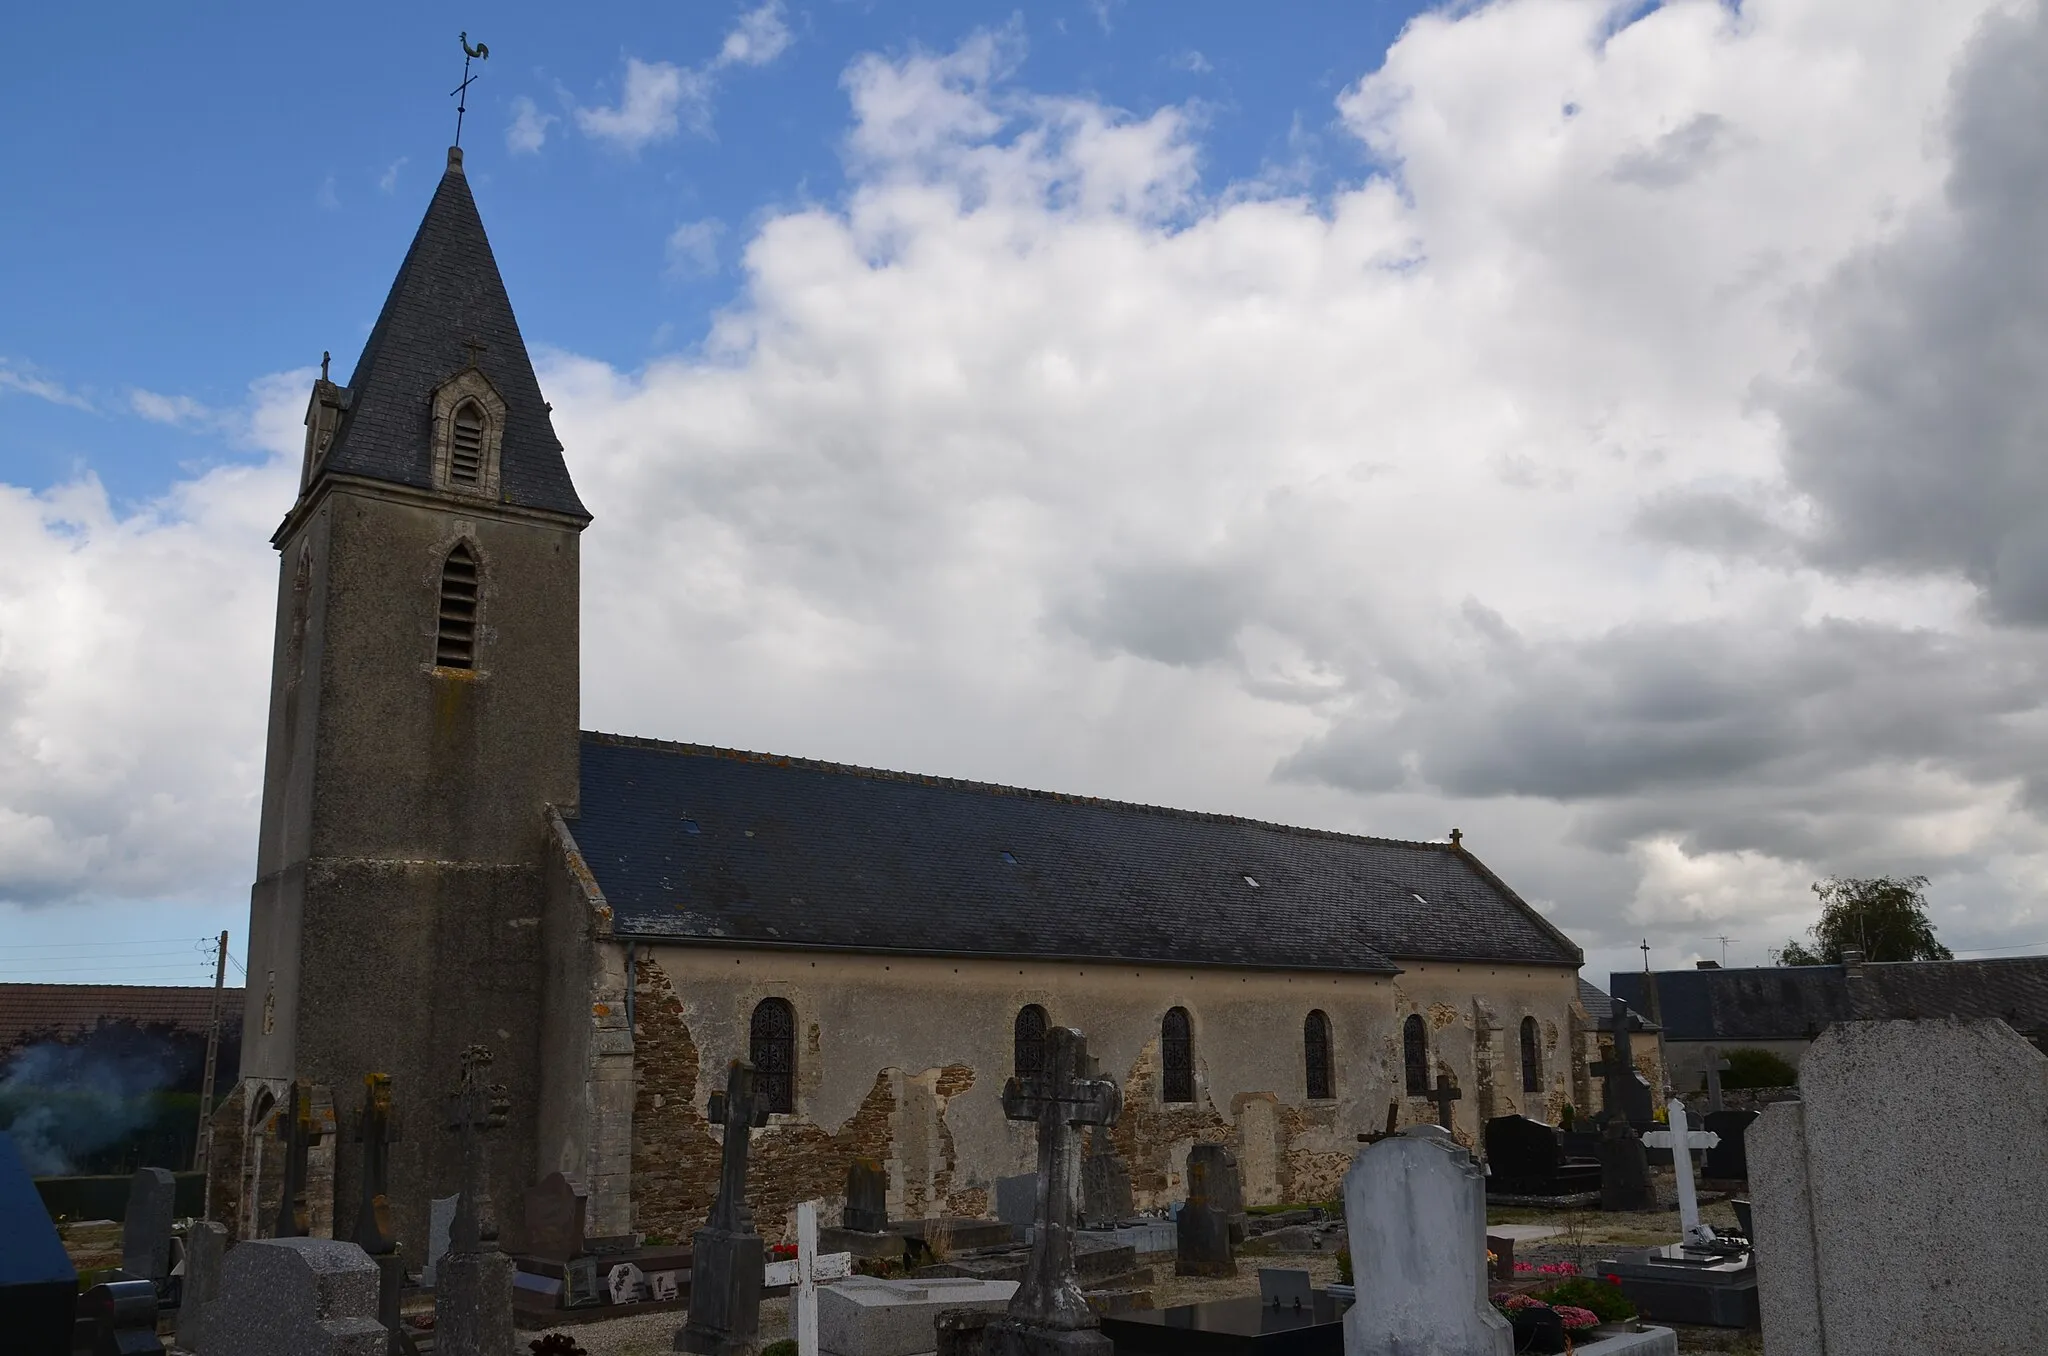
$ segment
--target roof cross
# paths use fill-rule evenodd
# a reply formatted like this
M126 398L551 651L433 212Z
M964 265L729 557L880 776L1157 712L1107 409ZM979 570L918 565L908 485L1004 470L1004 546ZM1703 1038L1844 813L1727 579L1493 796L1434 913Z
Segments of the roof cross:
M488 349L488 345L477 337L473 335L462 342L462 346L468 351L469 357L468 365L472 368L477 367L477 354Z

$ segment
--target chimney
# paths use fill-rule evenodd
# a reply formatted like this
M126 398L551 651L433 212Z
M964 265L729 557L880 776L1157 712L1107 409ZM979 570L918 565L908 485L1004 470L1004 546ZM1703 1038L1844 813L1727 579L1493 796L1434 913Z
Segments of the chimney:
M1846 977L1852 979L1863 979L1862 968L1865 958L1863 951L1852 949L1842 951L1842 964L1844 968Z
M1719 962L1707 959L1696 960L1696 969L1701 970L1717 970L1722 968Z

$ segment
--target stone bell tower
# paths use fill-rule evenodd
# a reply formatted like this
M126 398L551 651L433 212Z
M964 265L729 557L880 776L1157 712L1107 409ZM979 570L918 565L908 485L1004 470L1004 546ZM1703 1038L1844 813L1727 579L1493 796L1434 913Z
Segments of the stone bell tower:
M542 974L539 933L549 804L571 811L578 796L578 536L590 520L576 492L455 149L348 384L314 382L299 496L274 536L280 574L260 838L252 897L243 1065L246 1102L299 1076L333 1088L343 1130L336 1160L335 1219L340 1234L354 1221L358 1154L346 1135L368 1072L389 1073L408 1124L390 1157L397 1230L415 1258L424 1241L426 1200L456 1190L456 1145L439 1127L467 1045L488 1045L511 1098L512 1120L492 1150L499 1212L513 1213L532 1168Z

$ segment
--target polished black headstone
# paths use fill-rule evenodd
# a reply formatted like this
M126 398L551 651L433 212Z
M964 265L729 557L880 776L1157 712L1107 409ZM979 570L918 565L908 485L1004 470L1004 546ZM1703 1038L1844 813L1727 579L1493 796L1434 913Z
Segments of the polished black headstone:
M1744 1134L1760 1113L1748 1110L1720 1110L1706 1112L1703 1128L1719 1136L1718 1143L1704 1151L1701 1175L1706 1178L1728 1181L1746 1180L1748 1176Z
M1608 1120L1600 1146L1600 1186L1602 1211L1655 1211L1657 1203L1649 1173L1647 1152L1640 1138L1625 1122L1616 1118Z
M1119 1314L1102 1318L1102 1331L1115 1341L1118 1353L1211 1353L1220 1356L1339 1356L1344 1351L1342 1313L1346 1306L1320 1290L1314 1294L1312 1307L1273 1306L1249 1297Z
M1568 1158L1563 1149L1561 1133L1555 1127L1518 1115L1490 1118L1484 1127L1484 1146L1490 1174L1486 1187L1489 1192L1508 1195L1550 1196L1597 1190L1601 1179L1598 1160Z
M0 1131L0 1335L4 1335L10 1351L19 1350L23 1356L66 1356L70 1349L78 1295L76 1272L10 1135Z

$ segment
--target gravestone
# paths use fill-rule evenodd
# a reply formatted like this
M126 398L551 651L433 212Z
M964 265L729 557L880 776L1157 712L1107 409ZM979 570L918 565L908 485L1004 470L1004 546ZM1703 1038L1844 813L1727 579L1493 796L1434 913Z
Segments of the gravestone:
M691 1291L686 1325L675 1336L674 1349L709 1356L752 1356L756 1343L766 1252L745 1199L751 1129L767 1124L767 1109L757 1102L754 1065L736 1058L729 1064L726 1090L710 1098L710 1120L723 1126L720 1186L706 1226L693 1235Z
M390 1219L389 1146L400 1138L400 1118L393 1099L391 1078L383 1073L366 1074L364 1102L357 1116L353 1139L362 1145L360 1192L352 1238L377 1265L380 1277L378 1319L390 1335L390 1356L411 1356L416 1348L401 1323L401 1299L406 1280L405 1262Z
M1232 1188L1236 1177L1236 1161L1222 1145L1197 1143L1190 1148L1186 1168L1187 1195L1176 1218L1176 1275L1231 1277L1237 1272L1232 1246L1230 1206L1241 1194Z
M141 1278L96 1284L79 1299L78 1314L91 1327L91 1356L163 1356L165 1349L158 1336L159 1295L155 1283Z
M1658 1204L1649 1171L1646 1151L1639 1137L1623 1117L1607 1118L1600 1143L1600 1207L1605 1212L1645 1212L1657 1210Z
M1344 1181L1344 1205L1355 1278L1356 1302L1344 1318L1344 1347L1349 1353L1398 1353L1402 1356L1513 1356L1511 1325L1489 1303L1484 1265L1485 1203L1482 1171L1441 1127L1421 1125L1360 1149Z
M1718 1136L1717 1144L1705 1152L1701 1167L1701 1176L1716 1181L1747 1181L1748 1171L1745 1137L1748 1129L1758 1118L1758 1113L1750 1110L1724 1110L1708 1111L1704 1118L1704 1128Z
M1604 1121L1619 1118L1638 1125L1649 1123L1653 1118L1653 1095L1649 1083L1634 1064L1630 1026L1631 1013L1626 1004L1617 1000L1613 1004L1613 1044L1609 1056L1593 1064L1588 1071L1603 1081L1603 1109L1600 1119Z
M422 1273L421 1284L429 1289L435 1287L438 1263L449 1250L456 1208L459 1203L459 1195L433 1199L430 1203L430 1219L426 1260Z
M938 1349L937 1321L940 1314L961 1311L988 1314L1003 1313L1018 1289L1017 1282L954 1278L920 1278L888 1279L853 1277L819 1292L816 1350L827 1356L915 1356Z
M1773 1103L1747 1132L1747 1154L1765 1347L1776 1356L1881 1356L1909 1352L2048 1352L2048 1306L2038 1302L2039 1250L2023 1240L2039 1238L2048 1213L2048 1059L2001 1021L1850 1021L1827 1028L1800 1061L1800 1101Z
M463 1052L461 1082L451 1099L446 1127L459 1135L463 1181L451 1225L449 1250L436 1267L434 1347L436 1356L512 1356L514 1336L512 1304L515 1264L497 1245L498 1227L489 1190L488 1135L505 1127L511 1105L504 1085L488 1082L492 1053L483 1046L471 1046Z
M1462 1093L1448 1075L1439 1074L1436 1084L1429 1096L1437 1111L1437 1124L1448 1131L1454 1129L1454 1119L1453 1104L1462 1098Z
M169 1277L176 1184L174 1174L162 1168L146 1167L137 1170L131 1178L126 1215L123 1223L121 1268L130 1278L148 1280L162 1293Z
M1717 1113L1724 1110L1723 1097L1720 1075L1731 1070L1731 1062L1722 1056L1715 1046L1707 1046L1704 1051L1707 1092L1707 1109L1709 1113Z
M387 1332L375 1317L378 1300L378 1268L355 1243L320 1239L286 1238L246 1240L228 1251L222 1263L219 1295L206 1321L205 1344L197 1349L199 1356L369 1356L386 1356Z
M564 1263L584 1253L588 1196L558 1170L524 1192L525 1222L525 1253L534 1257Z
M227 1230L225 1224L209 1221L194 1221L187 1229L184 1241L184 1274L176 1325L176 1335L179 1346L196 1350L204 1345L207 1319L219 1294L221 1272L227 1245Z
M281 1145L283 1161L283 1182L272 1232L276 1238L305 1237L310 1233L312 1220L308 1192L308 1168L310 1151L325 1139L324 1125L315 1113L315 1091L309 1079L295 1079L289 1084L284 1101L272 1122L273 1134Z
M881 1164L870 1158L856 1156L850 1161L846 1175L845 1201L841 1222L844 1229L866 1233L882 1233L888 1226L887 1198L888 1178Z
M0 1130L0 1332L26 1356L69 1356L78 1293L76 1271L9 1133Z
M1089 1155L1083 1163L1082 1217L1085 1224L1100 1226L1116 1224L1133 1216L1135 1208L1131 1173L1118 1158L1098 1145L1098 1151Z
M987 1356L1111 1356L1113 1346L1081 1291L1075 1275L1074 1235L1080 1203L1080 1132L1090 1125L1113 1126L1121 1109L1121 1091L1113 1080L1094 1077L1084 1035L1073 1028L1053 1027L1046 1032L1042 1071L1025 1078L1011 1077L1004 1088L1002 1103L1007 1119L1035 1122L1037 1128L1039 1199L1029 1266L1004 1316L990 1321L982 1333Z
M763 1274L766 1287L789 1286L792 1332L800 1356L819 1356L819 1283L838 1281L851 1276L853 1259L850 1253L819 1254L818 1202L806 1201L797 1206L797 1257L769 1265Z
M1038 1177L1035 1172L997 1178L995 1185L995 1213L999 1221L1020 1229L1029 1228L1036 1218L1038 1207Z
M1559 1196L1599 1190L1601 1165L1595 1160L1571 1159L1564 1152L1561 1133L1554 1127L1517 1114L1487 1120L1482 1138L1490 1174L1487 1190L1493 1194L1528 1196Z
M1710 1244L1716 1240L1712 1229L1703 1223L1699 1214L1694 1177L1693 1151L1712 1148L1717 1138L1709 1132L1691 1131L1683 1100L1672 1098L1668 1106L1668 1129L1642 1135L1642 1141L1646 1147L1666 1148L1672 1151L1683 1242L1690 1245Z
M1599 1272L1615 1280L1645 1318L1689 1324L1742 1328L1754 1327L1757 1319L1756 1281L1746 1245L1722 1240L1700 1218L1693 1177L1693 1151L1711 1147L1712 1133L1691 1131L1683 1101L1673 1097L1668 1106L1669 1129L1643 1135L1644 1144L1668 1149L1673 1156L1682 1238L1678 1244L1620 1253L1600 1261Z

